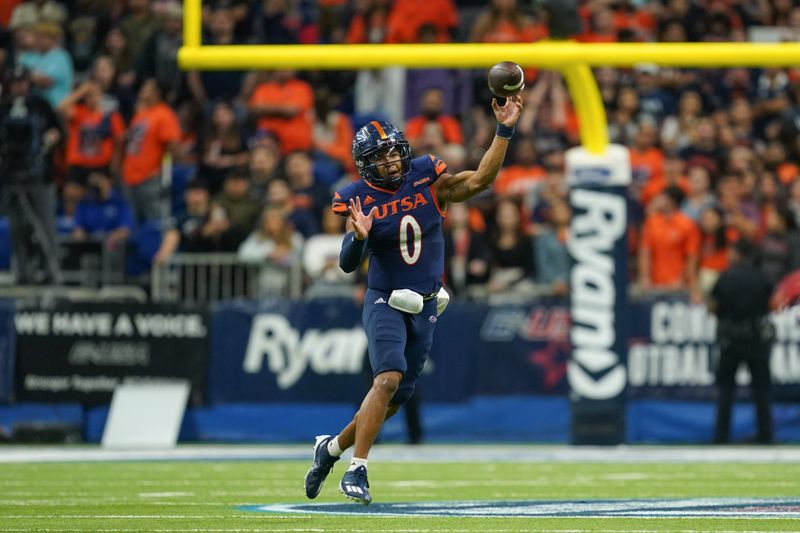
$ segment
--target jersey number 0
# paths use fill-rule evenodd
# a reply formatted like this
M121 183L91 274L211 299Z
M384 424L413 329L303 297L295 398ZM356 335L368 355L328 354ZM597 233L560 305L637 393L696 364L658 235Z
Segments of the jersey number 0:
M401 256L406 264L412 265L417 262L421 254L422 248L421 244L422 236L422 231L420 226L416 219L411 215L405 215L401 220L399 230L400 230L399 243ZM410 226L413 233L413 241L411 244L412 249L409 250L408 230Z

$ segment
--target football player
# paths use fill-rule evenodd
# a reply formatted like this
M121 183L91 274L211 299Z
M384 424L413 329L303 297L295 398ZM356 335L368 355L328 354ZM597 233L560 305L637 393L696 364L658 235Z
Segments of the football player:
M316 438L313 463L305 478L306 495L313 499L318 495L326 478L344 450L355 445L353 458L340 483L340 491L350 499L365 504L371 501L367 472L368 453L383 424L412 394L431 347L435 325L449 298L442 287L441 277L444 269L444 243L442 225L448 203L464 201L490 188L500 168L522 108L522 98L517 95L507 99L502 107L493 99L492 106L498 125L493 142L482 158L477 169L450 174L445 163L431 154L412 159L411 149L402 132L387 122L373 120L358 131L353 142L353 157L362 179L335 192L332 208L334 212L347 217L347 233L343 241L339 263L344 272L353 272L368 257L367 285L362 318L368 341L369 358L373 373L373 384L352 421L336 436L323 435Z

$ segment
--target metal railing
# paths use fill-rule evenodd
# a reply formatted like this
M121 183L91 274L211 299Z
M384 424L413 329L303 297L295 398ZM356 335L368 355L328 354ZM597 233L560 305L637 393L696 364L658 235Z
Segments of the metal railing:
M151 299L155 302L210 302L240 298L299 298L302 290L302 274L300 266L296 261L288 268L268 262L254 263L241 261L234 253L180 253L173 256L168 263L153 266L151 273Z
M45 305L50 302L65 300L69 301L92 302L120 302L147 303L148 296L145 290L139 286L123 285L105 286L100 288L74 287L51 285L32 286L10 285L0 287L0 299L11 299L21 302L34 302Z

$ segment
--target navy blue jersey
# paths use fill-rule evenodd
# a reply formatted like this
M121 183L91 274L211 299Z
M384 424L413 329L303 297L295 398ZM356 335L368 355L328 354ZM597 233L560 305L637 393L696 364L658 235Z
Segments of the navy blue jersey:
M436 157L427 155L412 160L403 182L396 191L380 188L364 180L349 184L334 195L333 209L336 214L348 215L349 200L359 196L363 212L368 214L373 207L378 208L367 242L369 264L367 284L369 288L389 292L396 289L410 289L424 295L435 292L439 289L444 268L444 242L442 225L444 213L439 206L432 185L447 169L446 164Z

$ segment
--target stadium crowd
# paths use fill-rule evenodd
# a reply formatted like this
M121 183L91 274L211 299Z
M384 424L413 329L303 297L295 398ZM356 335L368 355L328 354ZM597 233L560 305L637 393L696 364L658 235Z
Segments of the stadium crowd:
M474 167L495 132L484 71L391 68L359 71L182 72L175 57L182 40L182 7L172 0L6 0L0 7L0 64L5 65L4 102L29 91L41 97L58 116L60 130L47 183L57 195L57 227L61 242L100 239L108 251L124 250L126 241L144 224L157 225L162 238L152 262L166 265L176 252L230 252L247 261L287 265L301 262L307 279L342 284L357 283L335 266L345 221L329 212L331 192L357 176L349 151L354 130L373 118L385 118L405 131L416 155L434 153L446 161L451 171ZM595 69L608 118L610 141L629 146L634 179L629 191L630 280L641 293L684 291L699 299L727 265L727 248L741 236L758 242L761 267L774 284L800 265L800 69L671 69L645 63L630 69ZM518 294L564 296L568 291L566 239L571 215L564 178L564 150L579 143L576 114L559 73L526 69L525 109L506 163L493 189L466 206L451 205L446 223L447 283L457 296ZM216 0L203 2L203 44L529 42L549 37L547 15L541 3L512 0L469 1L449 0ZM578 42L744 41L754 38L795 39L800 28L800 3L795 0L588 0L580 2ZM171 162L170 179L164 177L164 156ZM125 261L115 263L124 275Z

